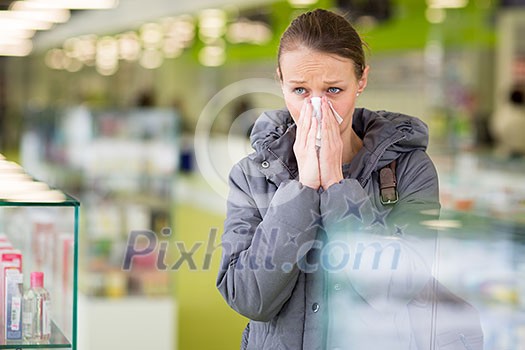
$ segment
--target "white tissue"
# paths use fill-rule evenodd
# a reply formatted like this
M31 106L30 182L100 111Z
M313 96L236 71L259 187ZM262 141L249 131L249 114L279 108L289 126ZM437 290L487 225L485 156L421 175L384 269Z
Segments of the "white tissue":
M338 123L339 124L341 124L343 121L343 119L338 113L333 106L331 102L332 101L328 101L328 103L331 109L335 116Z
M311 98L311 102L313 109L313 111L312 116L316 118L318 123L317 125L316 142L316 146L319 147L321 146L321 121L322 117L321 106L321 98L319 97L313 97ZM339 115L332 105L331 101L327 101L339 125L343 122L343 118Z
M311 102L313 109L313 111L312 116L317 119L317 125L316 142L316 146L319 147L321 146L321 121L322 117L321 106L321 98L319 97L313 97L311 98Z

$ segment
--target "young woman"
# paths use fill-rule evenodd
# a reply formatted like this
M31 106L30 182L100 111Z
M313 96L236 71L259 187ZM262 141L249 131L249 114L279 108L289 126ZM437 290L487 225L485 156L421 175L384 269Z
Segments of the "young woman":
M241 349L438 349L433 346L447 333L447 344L466 344L471 347L451 347L445 349L473 349L474 340L479 343L478 327L438 327L435 323L451 324L443 319L446 308L437 317L435 297L449 296L458 311L462 307L465 324L472 325L473 313L468 305L450 294L430 276L435 238L431 231L418 223L439 214L438 179L432 161L425 152L428 138L426 125L418 119L399 114L355 108L356 100L366 87L369 72L361 39L350 23L343 17L327 10L314 10L295 19L281 37L277 70L287 109L267 112L260 116L253 129L251 139L255 152L235 165L230 174L230 193L222 243L223 250L222 263L217 282L219 290L232 308L251 320L243 333Z

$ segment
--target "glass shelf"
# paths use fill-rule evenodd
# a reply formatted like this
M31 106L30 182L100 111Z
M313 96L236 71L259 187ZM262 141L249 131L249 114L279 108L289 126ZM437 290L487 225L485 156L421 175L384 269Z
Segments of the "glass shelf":
M33 207L38 206L48 207L52 206L56 206L60 207L69 206L77 207L80 206L80 202L75 198L69 195L64 193L65 200L61 201L19 201L21 202L15 201L11 201L5 200L0 198L0 207L22 207L29 206Z
M22 341L17 342L15 341L10 341L7 344L5 339L0 339L0 349L56 349L60 348L71 349L72 347L71 343L54 323L52 323L51 333L51 337L48 342L39 344Z
M0 232L8 246L7 250L19 251L24 259L20 266L24 281L23 285L25 290L29 289L31 272L39 271L44 273L44 286L50 294L52 303L51 315L52 319L51 338L46 344L38 344L21 341L5 340L3 333L4 329L3 316L0 320L0 349L54 349L58 348L76 350L77 315L78 255L78 227L80 202L70 195L64 194L63 201L25 201L15 202L0 200Z

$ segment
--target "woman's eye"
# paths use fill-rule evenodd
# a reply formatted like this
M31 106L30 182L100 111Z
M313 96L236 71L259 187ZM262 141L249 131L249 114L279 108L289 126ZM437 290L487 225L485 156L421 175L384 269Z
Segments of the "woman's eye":
M299 87L300 88L296 88L292 91L296 94L299 95L304 95L302 94L306 93L306 89Z
M339 88L335 87L330 87L328 90L328 92L332 94L336 94L340 92L341 91L343 91Z

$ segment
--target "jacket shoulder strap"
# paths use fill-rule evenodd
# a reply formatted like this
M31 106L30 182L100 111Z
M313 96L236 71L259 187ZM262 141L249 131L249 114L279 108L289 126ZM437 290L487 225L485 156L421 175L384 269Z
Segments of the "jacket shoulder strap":
M380 168L379 174L380 196L381 203L384 205L389 205L397 203L398 199L397 183L396 174L396 159L389 164L381 169Z

